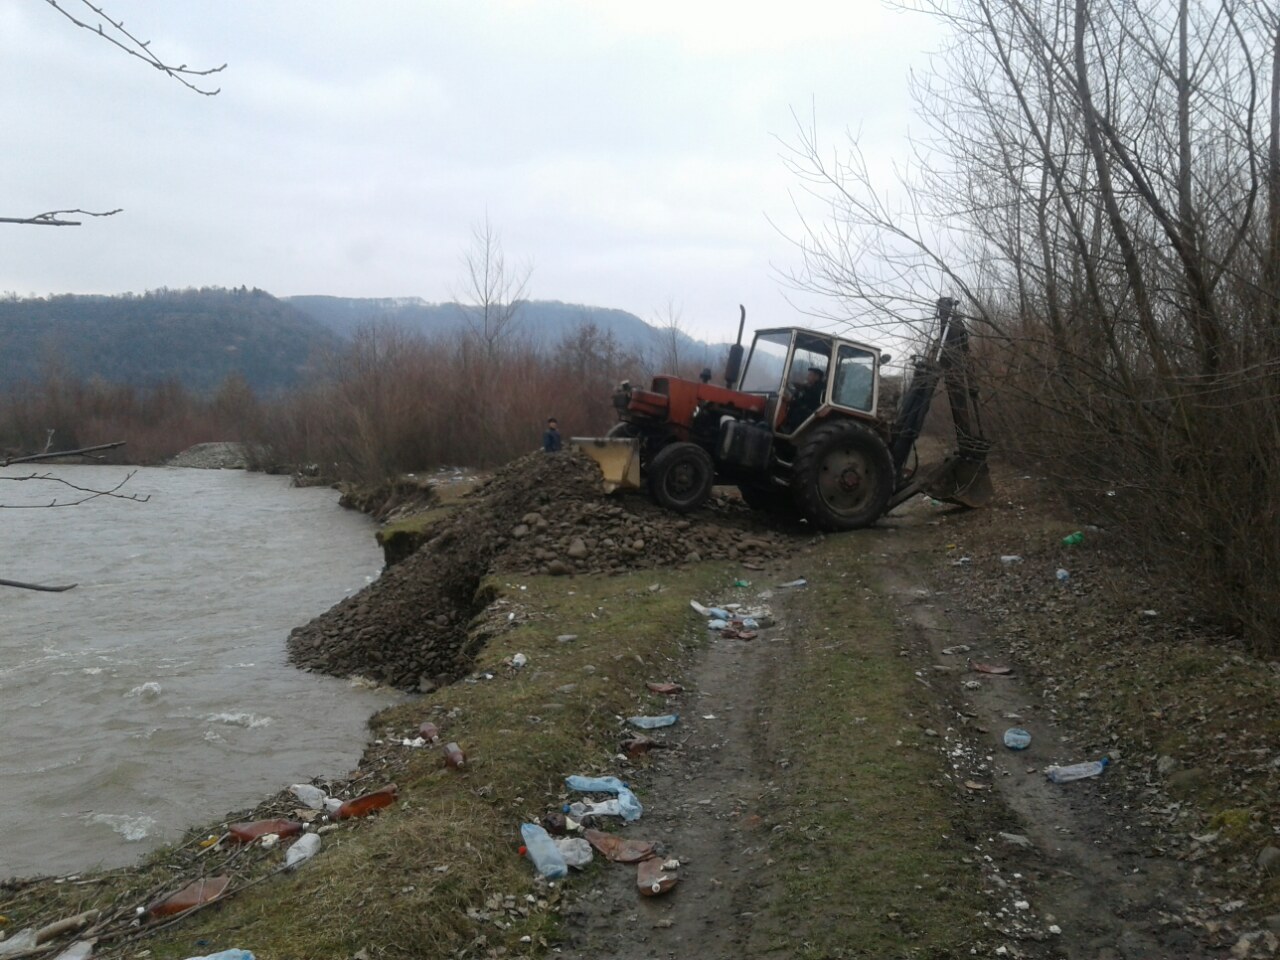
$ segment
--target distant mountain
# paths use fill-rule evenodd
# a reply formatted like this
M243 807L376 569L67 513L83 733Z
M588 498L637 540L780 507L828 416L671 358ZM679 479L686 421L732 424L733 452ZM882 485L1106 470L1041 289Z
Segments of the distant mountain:
M215 390L229 374L238 373L258 392L268 394L294 386L313 374L320 355L341 347L364 324L390 323L427 336L449 335L467 328L467 307L455 303L431 304L417 298L358 299L323 296L275 297L265 291L240 287L152 291L114 296L59 295L41 298L0 297L0 383L11 385L38 381L51 370L79 380L98 378L109 382L151 385L172 380L199 394ZM614 336L620 347L657 366L665 366L670 356L670 331L653 327L627 311L546 301L522 303L514 333L548 350L587 322ZM720 366L725 350L676 333L681 366Z
M389 323L429 336L445 335L468 328L468 313L476 309L455 302L431 303L418 298L349 298L308 295L283 298L286 302L312 317L338 335L348 339L361 325ZM623 349L634 351L645 357L661 357L668 354L669 331L649 324L634 314L622 310L550 301L535 300L521 303L514 332L539 346L550 347L586 323L593 323L602 332L611 333ZM713 363L724 350L677 332L679 355L695 363Z
M0 351L6 383L38 380L51 369L78 379L100 378L107 381L147 385L173 379L196 392L214 391L230 373L240 373L257 391L271 392L292 386L309 376L317 351L341 345L338 335L297 309L261 290L209 288L151 291L141 295L99 296L64 295L32 299L0 298Z

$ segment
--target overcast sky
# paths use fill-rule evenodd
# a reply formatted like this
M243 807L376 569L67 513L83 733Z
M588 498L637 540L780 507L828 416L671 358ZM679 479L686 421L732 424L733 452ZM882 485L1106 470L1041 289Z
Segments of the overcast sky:
M854 128L878 169L906 158L910 113L907 74L937 42L928 21L873 1L701 2L697 0L399 0L105 0L106 6L166 59L199 67L227 63L218 97L200 97L61 18L44 0L0 0L0 107L6 148L0 152L0 216L25 216L60 207L125 208L117 217L67 228L0 225L0 290L29 294L141 291L162 286L255 285L278 295L413 296L445 301L463 290L461 260L472 227L488 215L510 259L532 262L531 296L626 309L652 321L671 302L698 336L721 339L732 333L740 301L756 325L798 322L777 273L797 264L793 248L770 222L795 235L791 196L799 186L780 160L781 140L795 141L792 111L814 116L830 145Z

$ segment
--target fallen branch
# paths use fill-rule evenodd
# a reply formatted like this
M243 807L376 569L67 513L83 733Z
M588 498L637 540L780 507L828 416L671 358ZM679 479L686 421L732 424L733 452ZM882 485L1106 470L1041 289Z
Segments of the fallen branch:
M101 212L96 212L77 208L43 212L26 218L14 217L0 217L0 223L10 223L28 225L74 226L81 225L82 221L76 220L60 219L65 215L78 215L92 217L108 217L122 212L122 208Z
M87 456L98 451L114 449L123 446L128 441L118 441L98 445L70 450L46 452L22 457L6 458L0 462L0 466L5 466L67 456ZM26 222L24 221L7 221L0 218L0 222ZM100 457L91 457L91 459L100 460L105 459Z
M63 592L74 588L78 584L60 585L46 585L29 583L4 579L0 579L0 586L5 586L45 592Z

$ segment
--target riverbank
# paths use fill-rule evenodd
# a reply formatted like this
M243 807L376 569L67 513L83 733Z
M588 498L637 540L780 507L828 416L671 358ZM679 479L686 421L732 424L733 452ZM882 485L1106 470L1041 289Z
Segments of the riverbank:
M1275 828L1275 738L1261 698L1275 697L1274 670L1176 609L1176 591L1152 592L1106 535L1045 501L1037 483L999 473L1000 502L990 511L958 513L919 502L872 530L828 538L793 533L792 553L764 562L688 560L679 569L486 575L490 601L470 627L487 638L463 679L374 717L370 747L353 775L320 785L342 799L395 781L400 800L372 818L331 825L316 856L295 873L279 874L281 848L199 846L231 821L297 812L289 793L190 832L185 842L131 871L0 887L9 931L97 907L110 915L97 956L179 958L239 945L264 957L540 956L556 946L561 956L1052 957L1252 957L1274 953L1277 884L1256 861ZM600 862L556 885L539 881L517 852L519 823L537 820L567 800L564 775L613 772L631 783L646 812L624 835L659 842L680 864L678 886L664 897L639 898L632 868ZM198 875L233 878L225 899L160 929L128 928L131 911ZM772 622L747 641L708 631L688 601L767 605ZM620 758L627 715L679 712L661 750ZM1115 762L1099 779L1048 784L1043 767L1106 755ZM429 720L468 753L464 770L444 767L439 747L404 745ZM1032 748L1014 754L1000 740L1012 724L1032 732ZM685 690L669 697L647 691L647 681L679 681ZM1086 539L1073 548L1059 541L1078 528ZM1009 667L1007 674L976 671L974 663Z

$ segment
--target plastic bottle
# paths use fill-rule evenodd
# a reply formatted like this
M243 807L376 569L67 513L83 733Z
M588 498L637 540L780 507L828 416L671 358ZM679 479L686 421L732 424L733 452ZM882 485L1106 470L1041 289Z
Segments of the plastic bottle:
M146 911L147 919L154 919L172 916L213 900L222 895L231 881L226 875L196 880L173 895L150 906Z
M298 839L288 850L286 854L285 865L286 869L294 869L302 863L309 859L319 851L321 844L321 839L319 835L314 833L307 833Z
M1014 727L1006 730L1003 735L1003 741L1006 747L1015 750L1022 750L1027 748L1030 744L1032 740L1031 734L1023 728Z
M36 948L36 928L26 928L0 942L0 957L23 952Z
M556 879L566 876L568 869L564 857L552 839L540 825L526 823L521 825L521 834L526 850L526 854L533 863L539 874L549 879Z
M1062 540L1063 545L1072 546L1081 544L1085 538L1081 531L1076 531L1064 537Z
M57 955L53 960L87 960L91 957L95 940L81 940L74 942Z
M434 743L439 741L440 735L438 727L433 723L429 721L424 721L419 728L419 735L429 742Z
M671 714L659 716L637 716L628 718L627 722L633 726L642 729L654 729L674 725L678 720L678 714Z
M254 954L247 950L233 948L213 954L187 958L187 960L255 960Z
M466 763L466 756L462 750L456 742L448 742L443 749L443 761L445 766L455 769L461 769L465 767Z
M240 843L250 843L270 834L275 834L282 838L294 836L302 832L304 828L302 823L285 819L273 819L259 821L230 824L228 829L231 839Z
M1098 760L1085 762L1064 766L1050 766L1046 772L1049 780L1055 783L1065 783L1100 775L1110 763L1109 757L1104 757Z
M584 777L575 775L566 778L565 782L568 789L582 792L613 793L617 798L618 815L622 816L625 821L632 822L640 818L643 812L643 807L638 799L626 784L614 777Z
M289 791L302 803L312 809L322 809L327 796L323 790L310 784L295 784L289 787Z
M342 820L366 816L375 811L391 805L398 797L398 787L394 784L390 784L382 789L366 794L344 803L332 815L333 820Z

